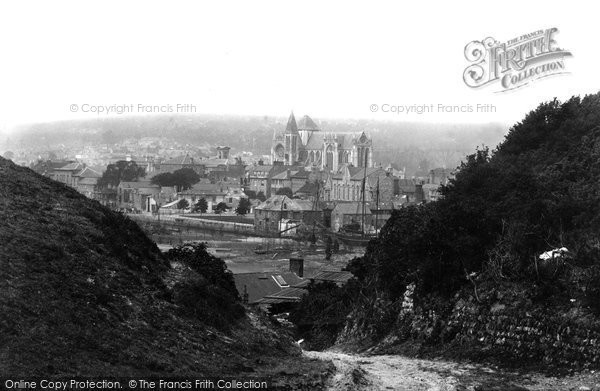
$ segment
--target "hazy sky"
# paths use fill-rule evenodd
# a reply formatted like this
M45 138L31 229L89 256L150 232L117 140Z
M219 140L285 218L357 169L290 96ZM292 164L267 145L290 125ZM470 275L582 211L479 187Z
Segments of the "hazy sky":
M0 6L0 132L20 123L73 118L96 118L98 114L80 112L83 105L142 104L151 105L194 104L198 112L286 116L292 108L298 115L308 114L315 118L344 117L406 121L515 122L541 101L557 97L563 99L575 94L593 93L599 90L597 15L593 2L531 1L473 2L301 1L278 1L129 1L77 1L3 2ZM468 42L492 36L500 42L550 26L560 29L556 39L559 46L572 52L574 56L566 59L566 70L571 74L541 80L511 93L497 94L490 89L472 90L464 84L462 76L467 63L463 49ZM401 114L371 112L370 106L427 104L460 105L495 104L497 113ZM77 104L78 112L69 111L72 104Z

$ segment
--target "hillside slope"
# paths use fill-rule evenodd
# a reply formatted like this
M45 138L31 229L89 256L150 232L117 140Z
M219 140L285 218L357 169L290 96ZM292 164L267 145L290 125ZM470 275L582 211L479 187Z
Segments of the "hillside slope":
M226 330L220 330L207 326L201 316L186 317L172 300L173 293L164 281L172 281L174 273L157 248L132 221L103 207L61 184L0 158L0 372L4 375L76 375L103 376L201 374L268 376L284 371L280 378L301 379L304 383L312 378L299 375L327 376L328 364L300 359L300 350L287 335L277 332L259 316L251 313ZM297 372L288 369L287 360L293 360Z

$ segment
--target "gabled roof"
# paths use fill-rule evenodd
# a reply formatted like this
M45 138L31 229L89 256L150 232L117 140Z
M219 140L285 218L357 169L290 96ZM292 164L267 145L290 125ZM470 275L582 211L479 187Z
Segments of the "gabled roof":
M234 274L235 284L239 294L243 296L245 291L248 295L248 303L255 303L264 297L279 292L283 289L300 283L303 279L291 272L256 272L252 273L246 273Z
M320 131L320 130L313 120L307 115L304 115L300 121L298 123L297 128L298 130L315 131Z
M82 169L83 167L84 166L80 163L76 162L71 162L73 163L69 163L60 167L55 168L55 170L60 171L77 171Z
M102 177L102 174L101 174L95 170L89 167L85 167L84 169L79 172L79 173L75 175L78 176L82 178L98 178Z
M298 171L293 174L290 175L290 178L295 179L308 179L310 175L310 172L300 170L302 171Z
M173 158L161 163L161 164L168 165L187 165L198 164L198 162L195 162L193 158L188 155L190 154L185 154L187 155L184 155Z
M296 199L291 198L284 195L276 195L272 196L255 208L256 210L289 211L313 211L313 204L311 201Z
M249 174L251 174L257 172L266 173L270 172L273 167L273 165L257 165L253 166L249 166L247 170Z

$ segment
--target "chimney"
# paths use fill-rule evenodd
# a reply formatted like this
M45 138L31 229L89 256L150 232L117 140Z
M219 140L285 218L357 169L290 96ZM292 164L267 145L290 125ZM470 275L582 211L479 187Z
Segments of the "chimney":
M415 184L415 201L416 203L420 203L423 202L424 198L423 185L421 184Z
M303 277L303 265L304 261L303 258L290 258L289 261L289 270L294 273L299 277Z

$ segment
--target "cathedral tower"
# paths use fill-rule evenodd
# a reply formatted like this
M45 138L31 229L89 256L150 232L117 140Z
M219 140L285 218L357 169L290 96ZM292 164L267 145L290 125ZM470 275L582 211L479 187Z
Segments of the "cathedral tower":
M285 165L293 165L298 161L300 144L299 140L299 136L297 124L294 115L292 111L288 120L284 134L285 142L284 146L285 150Z

